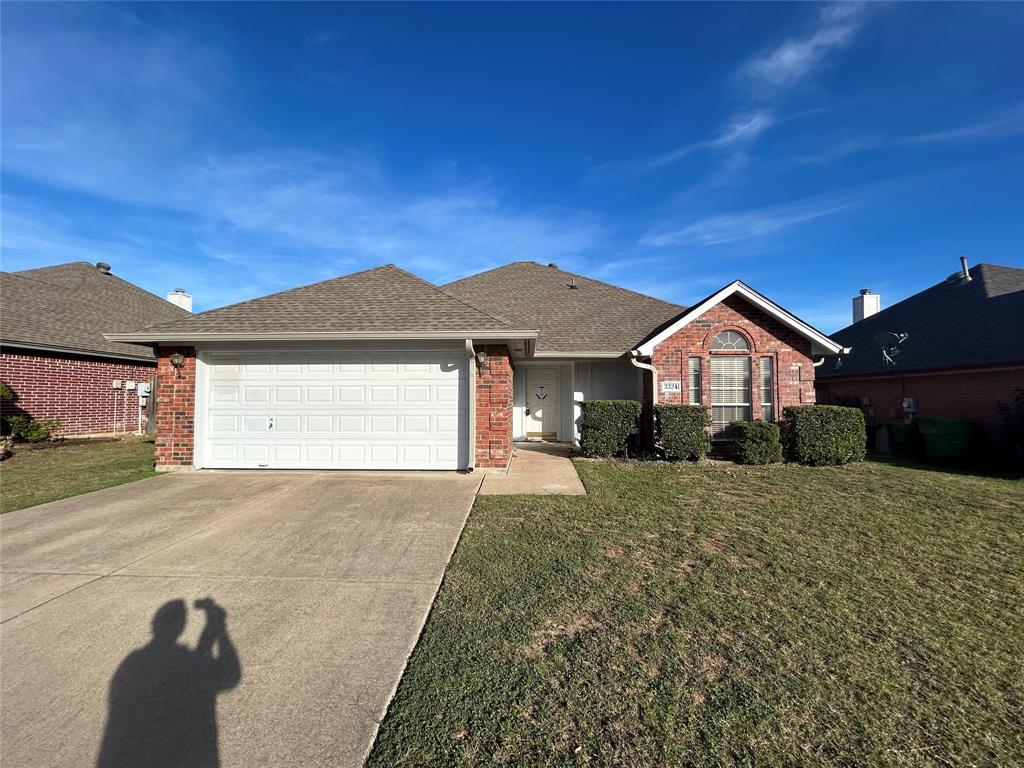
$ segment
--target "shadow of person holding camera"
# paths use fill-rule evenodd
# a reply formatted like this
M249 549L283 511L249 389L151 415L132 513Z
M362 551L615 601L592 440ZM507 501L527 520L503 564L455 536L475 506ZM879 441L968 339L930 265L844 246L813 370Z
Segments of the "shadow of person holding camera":
M206 613L206 623L196 647L192 649L178 642L187 622L187 606L181 599L167 602L157 610L152 620L152 638L148 644L130 653L116 670L110 683L108 718L96 768L131 768L145 766L153 768L216 768L219 764L216 695L237 686L241 677L239 658L226 630L226 611L211 599L197 600L194 607Z

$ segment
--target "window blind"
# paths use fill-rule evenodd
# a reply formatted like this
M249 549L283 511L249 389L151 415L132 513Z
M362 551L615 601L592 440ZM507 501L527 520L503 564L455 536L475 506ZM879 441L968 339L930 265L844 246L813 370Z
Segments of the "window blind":
M712 430L714 436L721 436L730 422L740 420L751 420L751 357L745 356L716 356L711 358Z

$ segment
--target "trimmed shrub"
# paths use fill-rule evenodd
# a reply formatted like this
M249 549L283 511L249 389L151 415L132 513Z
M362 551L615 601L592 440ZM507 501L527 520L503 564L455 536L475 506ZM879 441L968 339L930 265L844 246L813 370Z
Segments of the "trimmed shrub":
M711 423L710 414L705 407L697 405L659 405L655 407L656 419L656 435L658 443L668 458L689 459L701 459L709 452L711 445L706 429Z
M580 448L584 454L592 456L612 456L626 453L628 440L639 432L641 405L639 401L627 400L591 400L581 402L581 425Z
M729 425L728 437L733 441L733 451L735 460L742 464L760 465L781 462L783 458L779 427L773 423L761 421L736 421Z
M825 405L790 406L784 409L782 435L784 452L788 460L810 465L825 465L842 464L863 460L866 450L866 431L863 413L859 408Z
M6 419L10 434L13 439L31 443L40 442L51 439L58 429L58 420L49 419L35 420L25 416L11 416Z

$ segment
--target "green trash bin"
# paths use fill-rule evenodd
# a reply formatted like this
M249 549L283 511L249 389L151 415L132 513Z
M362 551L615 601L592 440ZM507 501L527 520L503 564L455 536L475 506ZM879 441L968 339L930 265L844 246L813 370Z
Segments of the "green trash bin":
M908 456L912 451L915 428L914 424L910 424L898 422L888 424L889 432L889 449L892 454L902 456Z
M918 420L919 431L923 437L924 450L927 457L934 460L962 459L967 455L973 425L969 419L955 418L924 417Z

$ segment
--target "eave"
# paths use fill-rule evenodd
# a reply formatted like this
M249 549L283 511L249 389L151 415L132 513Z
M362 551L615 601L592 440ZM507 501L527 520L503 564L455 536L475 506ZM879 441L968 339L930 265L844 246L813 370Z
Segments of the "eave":
M739 295L751 304L810 341L812 345L812 354L816 356L839 354L844 353L844 348L824 334L798 318L753 289L737 280L721 289L689 309L673 322L638 346L636 351L640 356L647 357L651 356L656 346L698 318L730 296Z

